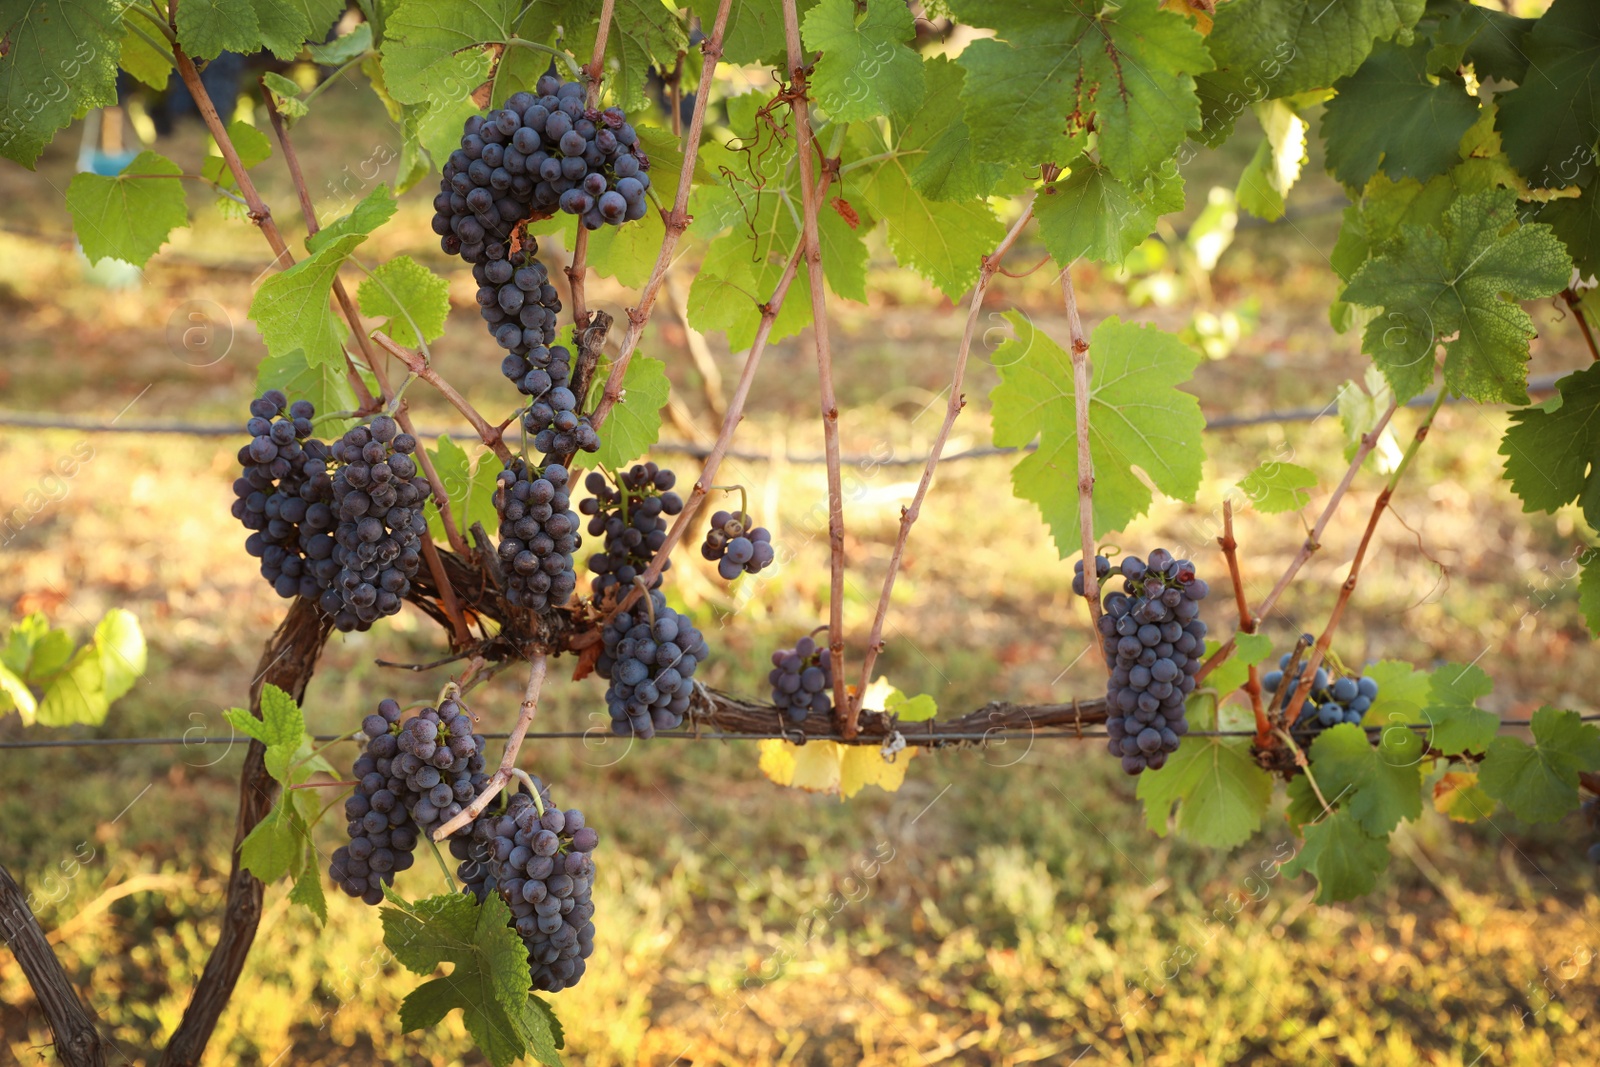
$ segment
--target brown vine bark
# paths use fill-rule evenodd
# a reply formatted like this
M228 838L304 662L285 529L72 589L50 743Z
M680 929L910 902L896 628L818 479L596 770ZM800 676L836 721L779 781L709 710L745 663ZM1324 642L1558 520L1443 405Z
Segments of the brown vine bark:
M95 1017L78 996L31 910L24 892L4 867L0 865L0 939L9 945L32 989L52 1032L57 1056L68 1067L102 1067L105 1062L105 1043L98 1030Z
M277 794L277 784L265 770L263 745L251 740L240 777L240 804L236 824L232 866L218 940L192 995L191 1000L160 1061L163 1067L190 1067L198 1063L219 1018L232 995L254 939L262 908L264 884L240 866L239 845L270 811ZM271 682L301 701L332 626L311 601L297 598L262 654L251 690L251 712L259 718L262 686Z

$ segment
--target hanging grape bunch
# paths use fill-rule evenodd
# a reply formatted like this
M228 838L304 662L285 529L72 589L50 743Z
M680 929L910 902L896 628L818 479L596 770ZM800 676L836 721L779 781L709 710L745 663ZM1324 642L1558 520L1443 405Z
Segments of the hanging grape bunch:
M648 567L667 537L666 517L681 513L683 500L673 489L676 475L652 462L635 466L620 474L615 489L602 472L590 472L584 485L592 495L580 502L580 511L589 517L588 532L593 536L604 536L603 551L590 556L588 567L593 572L592 593L598 601L608 590L617 589L617 597L624 596ZM662 567L663 573L672 566L669 558ZM651 588L661 585L659 575Z
M506 258L516 224L535 216L548 217L558 209L577 216L589 230L645 216L649 162L639 145L637 134L620 108L586 109L584 85L545 75L538 80L535 94L517 92L501 108L466 120L459 148L452 152L442 171L440 191L434 201L433 227L445 252L475 263Z
M342 464L332 479L332 508L338 520L331 557L340 567L331 588L322 593L320 604L341 631L364 630L379 618L397 613L421 562L421 538L426 529L424 504L431 494L412 455L418 445L412 435L401 433L394 419L381 414L366 425L354 426L330 447L334 460Z
M694 671L709 655L709 646L687 617L673 610L659 591L654 592L608 622L602 633L602 650L595 664L596 673L610 682L605 695L615 735L633 735L647 740L658 730L677 729L689 707Z
M479 286L476 296L481 315L497 345L511 353L502 369L512 381L517 381L506 368L513 357L524 357L553 342L557 332L557 317L563 306L544 266L535 256L539 248L533 238L524 236L521 248L505 255L497 245L492 250L495 255L473 265L472 273Z
M572 554L581 546L578 515L570 510L567 469L552 462L539 471L531 470L523 460L517 459L498 475L493 502L500 519L498 552L506 575L506 599L515 606L538 610L565 603L577 586Z
M327 445L311 437L314 406L304 399L289 404L284 393L274 388L251 402L246 431L252 438L237 454L243 472L234 484L233 514L250 533L245 543L247 553L261 560L261 573L281 597L301 596L314 599L331 584L339 568L331 562L333 515L329 505L332 485L326 474Z
M363 752L355 759L351 773L357 784L345 804L349 842L333 851L328 869L331 880L347 894L373 906L383 902L383 885L392 885L395 874L411 867L419 834L407 808L405 781L394 773L401 709L397 702L388 698L379 703L378 712L364 719L361 730L367 739Z
M541 347L532 350L525 361L513 354L502 364L502 372L508 377L521 370L521 376L513 379L522 393L532 398L528 408L523 412L522 423L524 431L531 436L533 447L547 457L563 460L579 451L593 452L599 450L600 438L587 417L577 414L578 398L571 386L571 351L563 346Z
M1123 576L1123 590L1107 593L1099 622L1104 658L1111 671L1107 691L1107 746L1129 775L1162 767L1188 730L1184 700L1191 691L1203 657L1206 626L1199 616L1200 602L1208 593L1207 583L1197 577L1191 562L1177 559L1165 549L1155 549L1145 561L1131 556L1115 567L1097 556L1096 571ZM1081 589L1081 567L1073 588Z
M775 555L771 542L771 534L767 529L753 525L742 504L738 514L720 510L713 514L700 551L706 560L717 562L719 576L731 582L742 573L756 574L774 561ZM740 487L741 501L745 491Z
M592 855L599 837L578 809L561 810L552 802L547 788L534 777L538 797L523 791L512 794L500 814L486 814L475 821L469 846L458 850L452 842L452 854L479 857L461 865L466 888L481 900L491 891L498 892L510 907L513 927L527 948L533 989L556 993L580 981L594 946L594 907L592 896L595 871Z
M805 636L798 641L793 649L781 649L772 654L773 667L768 676L773 704L782 709L792 722L802 722L811 714L826 716L832 712L831 692L833 685L830 648L818 646L811 636Z
M1332 679L1326 667L1320 665L1312 678L1312 683L1294 724L1296 730L1307 729L1318 730L1345 723L1359 725L1377 697L1380 688L1375 678L1347 675ZM1262 687L1274 696L1271 702L1279 711L1287 711L1303 680L1306 664L1304 660L1295 661L1294 655L1286 653L1280 658L1279 669L1267 672L1262 678ZM1293 663L1293 673L1285 686L1285 676ZM1307 634L1302 640L1305 645L1312 644L1313 638Z

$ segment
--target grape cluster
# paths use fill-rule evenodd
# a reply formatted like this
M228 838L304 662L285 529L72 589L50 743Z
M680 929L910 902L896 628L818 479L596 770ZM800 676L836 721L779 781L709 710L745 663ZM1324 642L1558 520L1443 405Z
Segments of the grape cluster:
M493 257L474 264L472 273L479 286L476 296L482 318L499 346L513 355L527 357L532 352L551 343L557 334L557 315L563 309L556 290L550 283L547 269L535 256L538 244L528 236L517 251L508 253L498 243L490 247Z
M819 646L809 635L798 640L794 649L781 649L772 654L773 669L769 673L768 679L772 689L772 702L783 711L792 722L802 722L812 713L825 716L831 713L833 678L831 667L831 649Z
M515 226L536 214L549 215L559 209L578 216L589 230L643 217L647 210L645 191L649 188L648 159L639 146L637 134L620 108L585 109L583 84L545 75L536 84L536 94L517 92L500 109L466 119L459 148L452 152L444 167L432 225L444 251L474 264L504 258Z
M694 671L709 655L709 646L690 620L669 607L660 591L649 592L649 605L636 603L630 612L620 612L603 628L602 649L595 666L596 672L610 683L605 694L614 734L650 739L657 730L677 729L689 707Z
M1379 687L1375 679L1357 676L1347 676L1331 679L1327 668L1319 666L1313 677L1309 691L1294 725L1298 729L1326 728L1344 723L1359 725L1378 695ZM1285 686L1285 674L1293 660L1292 654L1284 654L1279 660L1279 669L1268 672L1262 678L1263 688L1275 695L1273 701L1279 709L1288 709L1304 678L1305 660L1294 663L1293 675Z
M536 779L538 798L523 790L511 795L502 812L478 817L467 840L451 840L452 855L464 861L457 870L467 889L481 901L490 891L498 892L511 908L512 925L528 949L532 988L555 993L578 983L593 949L594 934L592 893L595 871L592 855L599 837L578 809L562 810L552 803L546 787Z
M1113 569L1107 560L1104 577L1118 572L1124 580L1122 590L1107 593L1099 623L1104 657L1111 670L1107 692L1108 750L1121 758L1123 770L1130 775L1162 767L1188 730L1184 699L1193 690L1203 654L1206 626L1199 616L1200 602L1209 592L1189 561L1176 559L1166 549L1155 549L1145 561L1132 556Z
M514 353L503 360L502 373L516 383L520 392L532 399L523 414L522 427L531 436L534 448L548 457L563 459L579 451L593 452L599 450L600 440L588 417L577 414L578 399L572 387L572 353L564 346L540 347L531 350L525 358Z
M774 561L775 556L769 531L763 527L752 527L749 515L742 513L736 515L726 511L718 511L713 514L701 551L705 560L718 562L718 574L725 580L732 581L741 573L756 574Z
M539 471L533 470L519 458L499 474L493 502L500 519L498 552L506 573L506 599L515 606L536 610L565 603L577 586L572 554L581 546L578 515L570 510L567 468L553 462Z
M334 524L331 502L331 483L326 475L327 445L311 437L314 406L304 399L289 405L286 395L275 389L252 401L246 429L252 438L237 454L243 472L234 484L236 498L231 513L251 532L245 543L247 553L261 560L261 573L280 596L314 598L331 585L338 568L330 559L334 542L328 534Z
M1085 595L1084 567L1081 557L1074 564L1075 573L1071 586L1074 595L1081 596ZM1102 555L1096 555L1095 560L1097 582L1102 583L1110 574L1112 569L1109 559Z
M331 587L321 594L320 605L341 631L364 630L379 618L397 613L421 562L421 537L427 528L423 505L431 494L412 455L418 444L410 434L401 433L394 419L381 414L366 425L354 426L330 447L333 459L342 464L331 480L332 507L337 521L330 555L339 568Z
M592 495L580 502L580 511L589 517L588 532L593 536L604 536L603 551L590 556L587 567L593 572L592 591L597 600L614 587L619 597L627 593L664 543L668 532L665 517L680 514L684 500L672 489L676 475L650 461L620 473L616 488L599 472L590 472L584 485ZM671 567L670 559L662 567L663 572ZM651 588L660 586L659 575Z
M353 763L353 776L358 782L345 805L350 842L334 850L328 870L329 876L344 892L373 906L383 902L383 885L392 884L395 874L412 866L419 835L404 800L404 782L393 775L401 710L394 700L382 700L377 713L363 721L363 732L368 739L364 750Z
M456 701L444 700L437 710L428 707L404 722L396 735L397 754L391 763L391 789L397 779L402 784L410 815L423 833L428 834L455 817L474 800L490 777L485 771L485 738L474 733L472 719ZM374 716L363 721L364 732L375 727ZM456 834L470 832L465 827Z

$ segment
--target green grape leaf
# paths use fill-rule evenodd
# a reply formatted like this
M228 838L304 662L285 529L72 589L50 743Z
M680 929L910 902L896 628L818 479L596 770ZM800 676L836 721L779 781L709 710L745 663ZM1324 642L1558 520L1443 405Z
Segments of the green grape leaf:
M1271 221L1281 218L1286 208L1286 196L1298 179L1306 158L1306 142L1307 124L1289 104L1280 100L1257 102L1253 108L1263 128L1264 136L1242 174L1235 191L1239 206L1260 218Z
M93 263L106 258L119 259L141 267L164 245L173 230L189 225L180 167L164 157L149 151L139 153L115 178L85 172L75 175L68 188L67 204L86 257Z
M1429 70L1439 72L1452 72L1464 65L1472 65L1480 82L1491 78L1514 83L1523 82L1529 65L1525 39L1537 20L1517 17L1463 0L1432 0L1428 18L1441 14L1428 37L1433 47L1428 56Z
M447 281L406 255L400 255L378 266L358 287L358 301L362 314L387 320L381 329L399 344L408 347L416 347L423 341L431 342L441 336L450 309Z
M104 693L107 701L114 701L127 693L138 678L142 676L147 666L147 646L136 616L125 609L110 609L95 628L94 645L99 655Z
M635 354L630 361L622 381L623 393L621 401L612 409L601 431L601 447L590 462L618 470L632 460L643 455L658 439L662 421L660 411L668 404L670 384L662 361Z
M1326 105L1321 128L1328 164L1337 179L1349 186L1362 186L1381 168L1392 181L1410 177L1424 182L1459 163L1458 145L1478 116L1478 101L1467 91L1464 80L1453 73L1430 78L1427 63L1428 44L1420 42L1406 48L1384 42L1378 44L1359 70L1336 83L1337 95Z
M973 150L970 130L961 111L960 94L964 77L964 70L948 57L934 56L924 62L925 91L922 111L929 116L944 116L942 125L934 124L935 134L921 138L909 173L912 186L929 200L958 202L987 196L997 192L1003 186L1025 184L1025 168L981 157Z
M1433 804L1436 811L1457 822L1468 823L1480 821L1493 813L1496 805L1494 800L1478 785L1478 773L1466 771L1448 771L1433 787Z
M1364 831L1374 836L1386 836L1403 820L1415 819L1421 812L1421 769L1424 747L1416 732L1404 725L1384 729L1375 748L1362 728L1352 724L1341 724L1323 731L1310 746L1311 771L1328 803L1352 817Z
M355 410L357 401L343 364L311 363L301 348L277 354L267 354L258 366L256 396L272 388L282 389L289 398L311 400L319 416ZM334 435L342 434L354 420L335 420L319 424L319 429Z
M498 517L492 498L497 486L497 477L502 468L491 452L480 455L474 470L469 461L468 454L447 435L442 435L435 448L428 450L436 473L449 501L453 516L462 535L467 536L474 522L482 523L486 532L494 532L498 526ZM446 535L438 509L430 498L426 511L431 533L436 541L445 542Z
M309 106L301 97L301 88L298 83L278 73L270 71L262 75L262 84L272 95L274 105L282 116L291 123L309 113Z
M346 8L342 0L252 0L263 44L279 60L294 60L309 42L321 42Z
M314 805L315 799L301 799L304 791L281 790L270 813L255 826L240 845L240 864L265 884L274 882L304 867L306 850L312 847L308 825L301 805ZM312 864L312 879L320 878L320 872ZM298 888L298 883L291 891L291 897Z
M1585 550L1582 559L1582 570L1579 582L1579 606L1592 636L1600 636L1600 554L1591 548Z
M1368 834L1351 814L1339 810L1320 822L1305 828L1304 842L1300 851L1282 870L1291 877L1310 872L1318 882L1316 903L1327 904L1356 898L1371 892L1376 886L1378 877L1388 867L1389 855L1386 840Z
M861 121L883 115L908 115L922 102L924 88L922 60L908 44L916 37L914 18L903 0L867 0L859 6L856 0L821 0L805 17L801 28L805 48L822 54L810 83L820 106L837 122Z
M1563 242L1582 276L1600 275L1600 181L1592 181L1578 197L1565 197L1549 200L1533 216L1534 220L1550 225L1556 236Z
M782 7L767 0L732 0L724 38L724 61L735 64L755 64L778 60L786 55ZM717 0L688 0L688 6L700 20L703 32L710 35L719 5ZM803 18L816 0L802 0L797 6L797 15Z
M1511 736L1496 737L1479 769L1479 783L1488 795L1504 803L1518 818L1528 822L1553 822L1579 807L1579 772L1600 769L1600 729L1581 721L1578 713L1545 706L1534 713L1531 722L1533 745Z
M358 237L363 240L394 216L398 206L388 184L381 183L355 205L350 212L335 219L323 227L315 234L308 235L305 242L308 253L317 254L337 245L346 244L349 238Z
M1043 187L1033 203L1042 241L1058 265L1065 266L1082 257L1117 265L1154 231L1157 219L1163 214L1184 208L1184 183L1180 175L1153 174L1139 182L1127 184L1099 165L1081 159L1066 178Z
M1065 165L1081 150L1089 129L1096 131L1101 161L1118 177L1137 180L1164 163L1202 122L1194 75L1212 69L1213 63L1202 36L1183 16L1162 9L1158 0L1129 0L1117 7L1099 6L1094 15L1051 8L1047 17L1027 3L994 4L984 0L960 0L951 6L964 23L993 26L999 36L972 41L957 59L967 74L962 93L974 150L981 158L1016 162L1030 167L1049 160ZM1073 138L1064 152L1060 136L1063 125Z
M35 716L37 724L45 726L96 725L103 723L109 710L109 702L105 695L101 659L96 649L85 645L75 653L65 666L59 669L45 690L43 699L39 702Z
M1428 736L1429 746L1446 755L1456 755L1466 752L1481 753L1496 738L1499 716L1476 707L1477 700L1491 693L1493 685L1487 674L1475 666L1446 663L1432 671L1428 704L1422 709L1421 718L1431 726Z
M507 41L512 36L513 25L523 5L517 0L486 0L468 5L451 0L401 0L386 17L381 48L385 91L398 103L435 105L442 100L460 100L490 76L490 58L483 45ZM455 137L460 138L460 126L456 126Z
M118 66L147 86L158 91L164 91L174 68L172 60L152 46L147 38L134 31L136 26L151 38L159 40L159 33L148 21L138 17L125 16L122 21L122 33Z
M1100 323L1091 339L1090 445L1095 481L1093 524L1095 537L1120 528L1147 510L1153 497L1135 468L1165 495L1191 502L1199 486L1204 449L1200 438L1205 424L1196 399L1176 388L1190 377L1200 357L1175 337L1154 328L1125 323L1113 316ZM1013 468L1013 492L1039 506L1063 559L1080 547L1073 371L1069 354L1018 312L1006 314L1017 337L1000 345L991 358L1002 379L991 393L995 445L1021 448L1038 437L1041 447Z
M23 679L8 664L0 663L0 718L14 710L18 711L20 720L24 726L32 725L35 719L38 704L34 695Z
M935 699L923 693L910 698L895 688L890 690L883 703L883 710L888 713L894 715L899 722L907 723L922 722L936 717L938 709Z
M1522 502L1524 512L1552 511L1577 500L1590 527L1600 527L1600 472L1591 467L1600 447L1600 363L1594 363L1557 381L1557 394L1541 404L1514 411L1498 452L1505 457L1505 476Z
M1301 509L1309 503L1309 490L1317 485L1316 475L1307 468L1287 462L1267 461L1254 468L1239 484L1239 488L1257 509L1267 514L1277 514Z
M110 0L24 0L7 4L0 12L0 154L31 169L56 132L91 109L116 104L117 59L120 53L119 4Z
M1364 716L1364 722L1376 725L1417 723L1426 721L1421 711L1432 699L1431 674L1418 671L1408 662L1385 660L1366 665L1361 672L1362 676L1370 678L1379 685L1379 693Z
M1393 400L1393 391L1377 366L1369 365L1363 373L1363 383L1360 387L1353 381L1344 382L1337 397L1337 407L1345 440L1344 456L1347 462L1352 461L1364 438L1375 430L1383 414ZM1399 449L1394 444L1392 429L1386 426L1374 451L1380 454L1390 448L1397 454Z
M1323 0L1236 0L1219 6L1207 42L1218 70L1198 77L1198 91L1205 115L1201 140L1212 147L1221 143L1244 108L1260 100L1285 97L1332 86L1337 79L1357 71L1377 40L1386 40L1412 28L1424 10L1424 0L1347 0L1331 4Z
M236 151L243 166L248 170L271 156L271 143L265 134L243 121L235 121L227 127L228 138ZM201 176L231 188L235 185L234 177L222 156L217 152L213 140L211 153L206 156L201 165Z
M510 924L510 909L493 893L480 905L470 895L457 893L429 898L412 904L386 907L381 912L385 945L402 965L418 975L430 975L445 963L454 965L448 977L435 979L414 990L401 1006L401 1024L403 1033L436 1026L451 1010L462 1009L465 1026L492 1063L504 1067L540 1045L549 1050L557 1045L545 1012L535 1009L528 992L531 982L526 950Z
M1272 777L1253 761L1250 738L1212 738L1186 737L1160 770L1146 770L1139 777L1136 793L1144 805L1147 827L1160 836L1167 834L1173 806L1179 804L1176 825L1182 836L1208 847L1232 849L1252 837L1259 829L1273 793Z
M897 157L877 165L859 187L859 197L876 217L884 219L888 243L898 262L924 278L952 300L957 300L977 279L983 257L996 246L1006 230L986 203L978 201L956 203L926 200L913 186L903 160ZM829 260L825 249L824 264Z
M321 881L320 855L317 851L309 833L304 838L304 853L289 895L289 901L306 907L315 917L319 924L325 926L328 918L326 899Z
M657 0L617 0L606 51L606 84L619 106L632 111L642 111L653 102L648 95L648 83L653 68L670 69L680 52L687 51L688 45L683 22L676 14L676 5L668 6ZM596 7L580 4L581 17L566 24L572 28L562 42L577 55L587 57L592 53L598 22ZM540 56L537 62L542 73L546 57Z
M266 750L264 760L267 769L273 778L283 784L291 784L286 777L288 764L295 758L306 738L303 713L291 694L268 682L262 688L259 701L262 718L258 718L245 708L226 709L223 716L236 730L262 743Z
M260 51L264 42L256 12L250 0L186 0L177 7L176 27L179 43L192 58L212 60L226 50L247 55Z
M1526 370L1529 338L1536 334L1531 318L1510 297L1524 299L1547 296L1564 288L1571 272L1570 258L1546 225L1516 223L1516 193L1505 188L1459 197L1446 211L1438 228L1404 227L1393 250L1364 262L1340 297L1344 301L1385 309L1366 329L1363 349L1372 355L1402 401L1421 394L1434 378L1434 349L1442 341L1445 347L1444 380L1451 393L1489 402L1527 403Z
M1498 112L1496 124L1506 154L1515 168L1531 185L1543 188L1587 183L1596 170L1596 131L1600 124L1600 22L1592 0L1554 0L1520 45L1527 55L1530 74L1515 88L1497 96Z
M13 624L7 633L7 643L3 653L4 662L19 675L32 682L44 682L51 675L63 668L72 657L75 645L68 633L62 629L52 629L42 612L34 612Z
M372 24L362 21L350 31L330 42L309 44L307 51L314 62L328 66L342 65L372 50L373 44Z

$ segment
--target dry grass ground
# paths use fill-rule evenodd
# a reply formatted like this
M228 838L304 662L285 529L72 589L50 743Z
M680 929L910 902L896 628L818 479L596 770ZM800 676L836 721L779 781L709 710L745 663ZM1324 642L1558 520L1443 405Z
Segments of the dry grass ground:
M757 772L753 745L661 743L637 746L551 742L528 749L528 761L604 829L599 946L589 978L558 999L572 1062L586 1064L1090 1064L1586 1065L1599 1062L1600 914L1581 826L1452 825L1430 813L1400 833L1390 872L1370 899L1321 909L1271 865L1294 847L1280 821L1232 855L1148 835L1131 788L1099 750L1054 741L917 757L899 794L871 791L847 803L777 789ZM232 440L0 430L0 504L8 514L36 487L52 498L0 549L0 602L15 612L40 609L80 634L109 606L133 609L152 641L151 671L96 736L227 735L219 710L243 701L251 668L283 605L256 576L228 512ZM0 859L33 887L70 971L127 1059L139 1063L174 1025L211 941L232 828L238 746L0 752ZM89 286L64 236L70 152L57 148L36 175L1 169L0 390L4 408L148 419L238 420L261 348L245 313L264 248L247 227L210 211L128 291ZM1447 408L1386 521L1337 646L1345 659L1475 660L1495 677L1498 711L1591 706L1600 669L1558 568L1582 533L1571 515L1526 517L1498 475L1499 411ZM956 712L995 697L1059 699L1096 690L1083 614L1034 511L1008 494L1006 458L946 467L907 554L881 671ZM341 898L321 931L273 888L258 948L209 1053L209 1064L475 1064L456 1021L431 1034L399 1036L397 1004L413 980L382 960L376 916ZM1112 278L1085 276L1083 300L1092 322L1114 312L1182 329L1193 309L1259 305L1260 324L1228 358L1202 365L1194 389L1209 414L1321 404L1363 365L1354 341L1326 327L1334 216L1242 232L1204 287L1180 275L1179 303L1135 309ZM732 595L689 557L673 571L673 593L712 633L711 685L756 693L767 651L824 617L826 554L812 517L825 498L823 469L779 461L729 464L792 561ZM885 266L871 307L840 306L835 323L846 451L879 457L921 454L935 430L961 317ZM1204 484L1194 507L1160 501L1125 544L1184 546L1223 587L1213 516L1223 493L1261 459L1291 451L1330 487L1343 467L1337 419L1210 434ZM306 700L313 730L347 730L381 691L420 701L444 679L378 670L373 659L430 660L440 636L412 610L370 633L335 639ZM861 641L914 468L878 464L849 472L847 632ZM820 450L806 337L773 349L740 442L779 456ZM1268 629L1285 640L1324 619L1380 481L1370 470ZM462 272L451 275L458 309L435 351L445 372L487 410L509 401ZM52 1063L47 1033L13 960L0 956L0 1062ZM1298 520L1243 513L1238 524L1248 582L1259 597L1300 545ZM169 316L187 300L212 300L234 332L226 358L196 367L168 345ZM355 151L341 133L373 118L350 101L343 125L306 123L301 146L322 190ZM648 351L666 360L692 420L708 428L681 330L660 315ZM540 713L546 726L587 726L601 710L594 684L560 683ZM1573 327L1542 305L1536 373L1579 364ZM424 199L413 193L369 258L427 248ZM1019 305L1062 337L1044 272L1000 287L994 310ZM954 447L986 444L991 366L977 362ZM504 677L478 699L492 723L510 719L516 682ZM1207 158L1190 178L1192 205L1239 163ZM62 489L47 479L54 461L86 445L94 455ZM453 426L449 411L421 389L412 392L423 426ZM263 176L272 203L292 203L272 163ZM595 285L590 300L618 312L627 294ZM437 889L438 873L420 864L410 891ZM201 149L191 129L172 153L191 162Z

